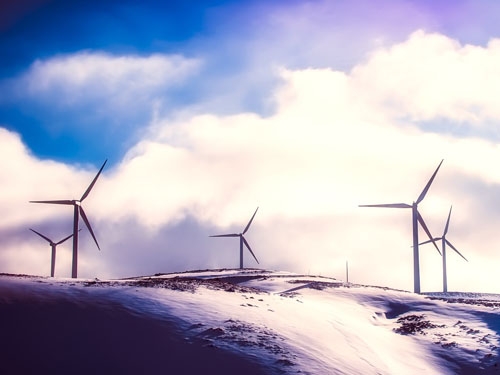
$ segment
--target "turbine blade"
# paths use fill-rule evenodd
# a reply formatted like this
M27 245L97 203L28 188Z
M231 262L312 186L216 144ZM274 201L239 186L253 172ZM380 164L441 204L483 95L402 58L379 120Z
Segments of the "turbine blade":
M444 159L439 163L439 164L433 175L431 177L427 184L421 193L416 202L417 204L421 202L423 200L429 189Z
M211 235L208 237L237 237L240 235L238 234L224 234L220 235Z
M448 217L444 231L443 236L443 237L447 234L449 226L450 219L452 210L452 206L451 205Z
M243 234L245 234L248 230L256 214L259 207L258 206L254 213L247 225L242 233Z
M427 244L432 242L434 241L428 240L420 243L418 244L421 245ZM439 238L435 238L432 240L437 241L442 239L440 236Z
M361 205L357 206L360 207L373 207L392 208L411 208L412 206L408 204L404 203L393 203L391 204L379 204Z
M68 236L56 243L55 245L57 245L61 244L73 236L73 234L72 234Z
M99 170L99 171L87 189L82 196L80 200L80 202L84 200L88 195L96 182L104 167L107 162L107 158Z
M53 243L53 241L49 238L33 229L29 228L30 230L38 235L43 238L50 243Z
M458 254L465 260L468 262L468 261L454 246L447 240L444 241Z
M85 223L95 242L99 250L100 250L100 248L97 240L91 227L87 217L82 207L80 205L79 208L80 215Z
M260 264L252 250L249 245L245 238L242 235L241 237L245 245L248 249L258 264Z
M54 204L71 205L75 204L74 203L74 201L70 200L48 200L44 201L29 201L29 203L39 203Z
M418 211L417 212L417 218L422 227L428 236L430 240L434 245L439 254L442 255L440 250L435 242L434 238L431 234L422 217Z

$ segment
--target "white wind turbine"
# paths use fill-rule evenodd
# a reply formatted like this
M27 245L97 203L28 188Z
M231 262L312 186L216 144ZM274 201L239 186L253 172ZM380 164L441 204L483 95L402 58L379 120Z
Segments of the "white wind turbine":
M79 200L58 200L36 201L30 201L30 203L44 203L48 204L71 205L74 207L73 239L73 249L72 272L72 278L77 278L78 249L78 235L79 219L80 215L93 238L99 250L100 248L91 226L81 204L86 198L89 194L97 180L103 169L107 161L106 159L95 177L82 196Z
M56 254L56 249L57 245L61 244L73 236L73 234L72 234L57 242L52 241L50 238L33 229L29 228L30 230L47 241L51 247L51 277L54 277L55 268Z
M455 252L468 262L468 261L453 245L446 237L448 232L451 215L452 207L450 207L449 214L446 223L444 231L441 237L434 238L433 240L436 241L441 240L442 244L442 253L443 275L443 292L447 292L447 278L446 255L446 245L450 246ZM420 245L426 244L432 242L429 240L420 243Z
M418 204L422 202L426 195L442 163L442 160L419 196L412 204L400 203L381 204L363 205L359 205L359 207L369 207L392 208L410 208L412 212L413 246L414 281L414 293L420 293L420 277L419 256L418 225L419 223L440 254L439 250L427 226L418 210Z
M256 257L247 241L244 236L244 235L248 230L257 212L258 208L257 206L257 208L247 225L243 231L244 232L238 233L227 234L217 235L212 235L208 237L239 237L240 239L240 269L243 269L243 245L245 245L258 264L259 264L259 262Z

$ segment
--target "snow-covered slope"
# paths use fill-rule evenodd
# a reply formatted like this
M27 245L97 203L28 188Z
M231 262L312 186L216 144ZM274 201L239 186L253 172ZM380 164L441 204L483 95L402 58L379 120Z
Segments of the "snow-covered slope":
M0 315L4 340L3 354L23 350L28 340L42 344L61 334L60 330L73 330L75 325L85 324L87 336L64 337L66 344L81 343L75 347L89 355L66 361L64 369L87 369L96 354L89 350L103 337L109 337L109 343L100 350L109 351L118 344L112 340L120 332L123 353L140 341L143 347L150 345L152 340L168 340L157 345L165 349L155 354L134 352L125 358L118 353L98 361L95 368L135 372L136 361L143 364L142 370L182 369L183 373L211 372L211 365L219 373L234 373L236 367L239 373L294 374L467 374L497 373L500 324L500 297L495 295L447 294L417 295L402 291L355 285L346 285L334 279L252 269L242 270L209 270L108 281L94 280L63 280L6 276L0 277ZM51 325L46 333L21 329L30 322L20 319L22 309L14 309L7 315L8 307L42 306L53 306ZM149 337L144 331L139 335L133 333L137 318L153 324L152 332L161 338ZM123 327L112 328L112 324L96 324L102 317L88 307L104 310L111 321L124 321ZM60 326L61 314L76 314L66 310L70 305L80 310L79 320L70 320ZM44 354L45 361L38 361L38 366L49 366L51 370L58 369L51 357L58 353L57 349ZM6 371L22 370L18 361L7 359ZM30 335L13 348L4 343L19 341L15 334ZM93 329L96 340L89 341L89 334ZM29 312L36 323L36 309ZM49 337L35 337L39 335L50 333ZM87 320L86 311L91 311Z

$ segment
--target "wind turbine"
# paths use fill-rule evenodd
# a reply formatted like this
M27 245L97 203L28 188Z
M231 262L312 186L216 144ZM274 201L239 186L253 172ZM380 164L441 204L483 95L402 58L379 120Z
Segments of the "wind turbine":
M54 277L55 266L56 254L56 249L57 245L61 244L74 235L72 234L59 241L55 243L48 237L33 229L29 228L30 230L44 239L50 244L52 250L51 257L51 277Z
M420 278L419 257L418 224L420 223L430 240L434 245L439 253L441 254L427 226L418 210L418 205L425 197L443 161L442 159L437 168L426 185L417 199L412 204L400 203L366 205L359 205L359 207L371 207L394 208L412 208L413 247L414 279L414 293L420 293Z
M100 248L91 226L85 213L81 205L83 201L89 194L97 180L103 169L107 161L106 159L105 161L97 174L82 196L79 200L59 200L37 201L30 201L30 203L42 203L51 204L72 205L74 208L73 240L73 249L72 272L72 278L77 278L78 249L78 237L79 217L81 216L94 240L99 250Z
M239 237L240 239L240 269L243 269L243 245L245 245L258 264L259 264L259 262L256 257L245 238L244 235L248 230L257 212L258 208L258 206L253 215L244 230L240 233L239 233L216 235L208 236L211 237Z
M447 292L447 280L446 259L446 245L448 245L459 255L468 262L468 260L447 240L446 235L448 231L449 227L450 218L451 218L452 207L450 207L449 215L448 216L444 231L441 237L433 238L434 241L442 240L442 251L443 273L443 292ZM422 245L431 242L430 240L419 243Z

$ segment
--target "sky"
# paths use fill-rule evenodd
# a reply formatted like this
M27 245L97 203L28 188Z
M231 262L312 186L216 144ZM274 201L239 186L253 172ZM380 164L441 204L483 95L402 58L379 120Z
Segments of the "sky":
M79 277L121 277L195 269L235 267L239 264L238 238L208 238L214 234L241 232L258 206L259 210L246 236L260 264L246 251L244 265L345 278L345 261L349 262L349 281L412 290L413 283L411 210L359 208L359 204L414 202L442 159L443 163L419 210L434 237L442 235L450 206L453 210L447 239L468 259L468 263L448 248L448 288L454 290L499 293L500 172L496 162L500 156L500 26L497 21L500 5L493 1L348 1L229 1L168 2L24 0L0 8L0 273L50 274L50 246L27 229L31 227L57 241L72 233L72 207L30 204L29 200L80 199L106 158L106 166L83 205L101 248L99 252L83 222L80 234ZM438 291L442 286L441 256L427 244L420 249L421 291ZM69 277L71 269L71 240L57 247L56 276Z

